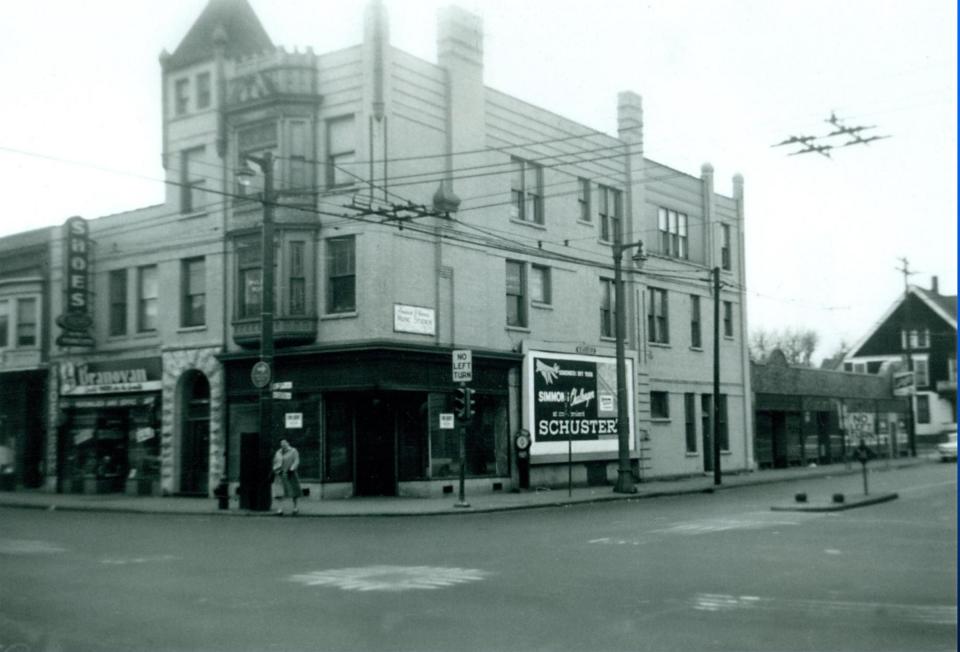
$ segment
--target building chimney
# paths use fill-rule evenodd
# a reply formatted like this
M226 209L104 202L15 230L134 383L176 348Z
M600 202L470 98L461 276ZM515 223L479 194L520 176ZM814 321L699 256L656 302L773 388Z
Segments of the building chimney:
M938 281L938 276L934 275L931 278L931 292L934 294L939 294Z
M453 165L453 152L478 152L486 146L485 91L483 80L483 29L480 17L454 6L441 9L438 14L437 53L438 65L444 72L446 84L446 168L447 178L442 181L434 197L434 205L440 210L456 210L460 202L452 183ZM461 192L467 195L483 194L482 185L487 180L477 178L458 181ZM466 168L487 163L482 153L458 158L458 165Z

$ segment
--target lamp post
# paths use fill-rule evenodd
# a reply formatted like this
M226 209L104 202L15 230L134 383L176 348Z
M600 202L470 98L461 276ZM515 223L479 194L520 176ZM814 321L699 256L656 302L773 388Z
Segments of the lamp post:
M621 225L618 223L614 229L613 258L614 264L615 306L616 370L617 380L618 442L618 476L614 489L616 493L636 493L630 461L629 444L631 435L627 405L627 392L625 350L624 340L626 329L626 321L624 293L622 274L622 258L624 251L634 248L638 250L632 259L639 265L647 258L643 251L643 241L625 244L622 243Z
M264 184L260 199L263 209L261 236L261 260L260 361L266 365L271 379L273 375L274 341L274 282L273 209L274 203L273 154L267 151L262 157L245 156L244 160L252 163L258 167L264 178ZM273 409L270 379L260 388L259 405L259 431L256 448L257 456L253 486L249 488L249 509L257 511L268 511L270 507L270 484L268 480L272 440ZM248 187L255 174L251 169L243 168L237 174L239 182Z

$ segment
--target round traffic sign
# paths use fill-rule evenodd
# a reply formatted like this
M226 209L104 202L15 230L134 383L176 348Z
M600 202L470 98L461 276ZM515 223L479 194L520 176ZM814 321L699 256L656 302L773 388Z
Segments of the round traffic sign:
M271 378L271 370L270 365L266 362L261 360L254 364L251 371L251 379L255 387L259 389L269 385Z

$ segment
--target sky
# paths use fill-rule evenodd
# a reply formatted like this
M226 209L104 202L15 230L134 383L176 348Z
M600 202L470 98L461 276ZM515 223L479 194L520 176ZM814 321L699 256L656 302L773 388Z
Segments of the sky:
M821 335L815 361L864 336L903 290L900 257L908 258L913 283L926 287L938 275L941 294L957 294L957 4L940 0L647 0L386 0L392 44L428 61L436 61L436 10L451 2L482 16L484 26L485 84L603 132L615 134L617 93L629 89L643 96L645 156L698 177L706 161L715 168L716 192L731 195L733 174L744 175L748 320L750 330L813 329ZM0 0L0 76L5 86L0 109L0 177L6 190L0 236L62 223L73 214L91 218L163 202L159 53L174 50L207 0ZM361 42L364 0L249 0L276 45L325 52ZM834 150L830 159L815 153L788 157L791 147L770 147L792 135L826 135L831 111L849 125L876 125L869 133L892 138Z

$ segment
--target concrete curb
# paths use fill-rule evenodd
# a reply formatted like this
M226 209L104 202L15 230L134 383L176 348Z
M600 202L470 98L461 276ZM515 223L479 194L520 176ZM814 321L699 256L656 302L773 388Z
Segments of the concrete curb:
M329 511L319 512L301 511L296 518L420 517L477 514L563 507L621 501L634 501L695 494L706 494L745 487L790 482L802 480L859 474L861 469L838 465L797 470L795 475L778 474L766 476L764 470L726 477L728 484L715 485L703 484L669 487L671 480L659 480L640 484L638 493L631 494L590 495L579 498L563 496L541 502L536 500L507 504L482 504L468 508L455 508L451 499L448 507L430 506L434 499L423 499L426 504L409 509L385 509L375 506L350 505L348 500L338 502L337 507L343 507L344 511ZM33 494L17 499L15 492L5 495L0 493L0 507L30 509L49 511L104 512L177 516L214 516L278 518L273 512L250 512L233 506L228 510L220 510L214 507L214 499L210 499L210 509L194 509L189 505L174 509L161 505L149 505L111 504L107 502L82 502L82 497L75 500L62 501L59 494ZM864 502L824 506L809 505L799 511L837 511L893 499L898 496ZM873 472L891 471L931 462L923 458L916 458L892 464L889 468L874 467ZM795 506L770 509L798 511ZM679 485L694 482L688 479L675 481ZM666 485L661 488L644 490L657 484ZM531 492L529 496L543 495ZM405 508L411 503L402 503Z
M893 493L879 494L875 496L868 496L847 502L840 503L818 504L803 504L799 503L795 505L781 506L776 506L770 507L772 511L820 512L830 512L847 510L891 501L898 498L898 493Z

